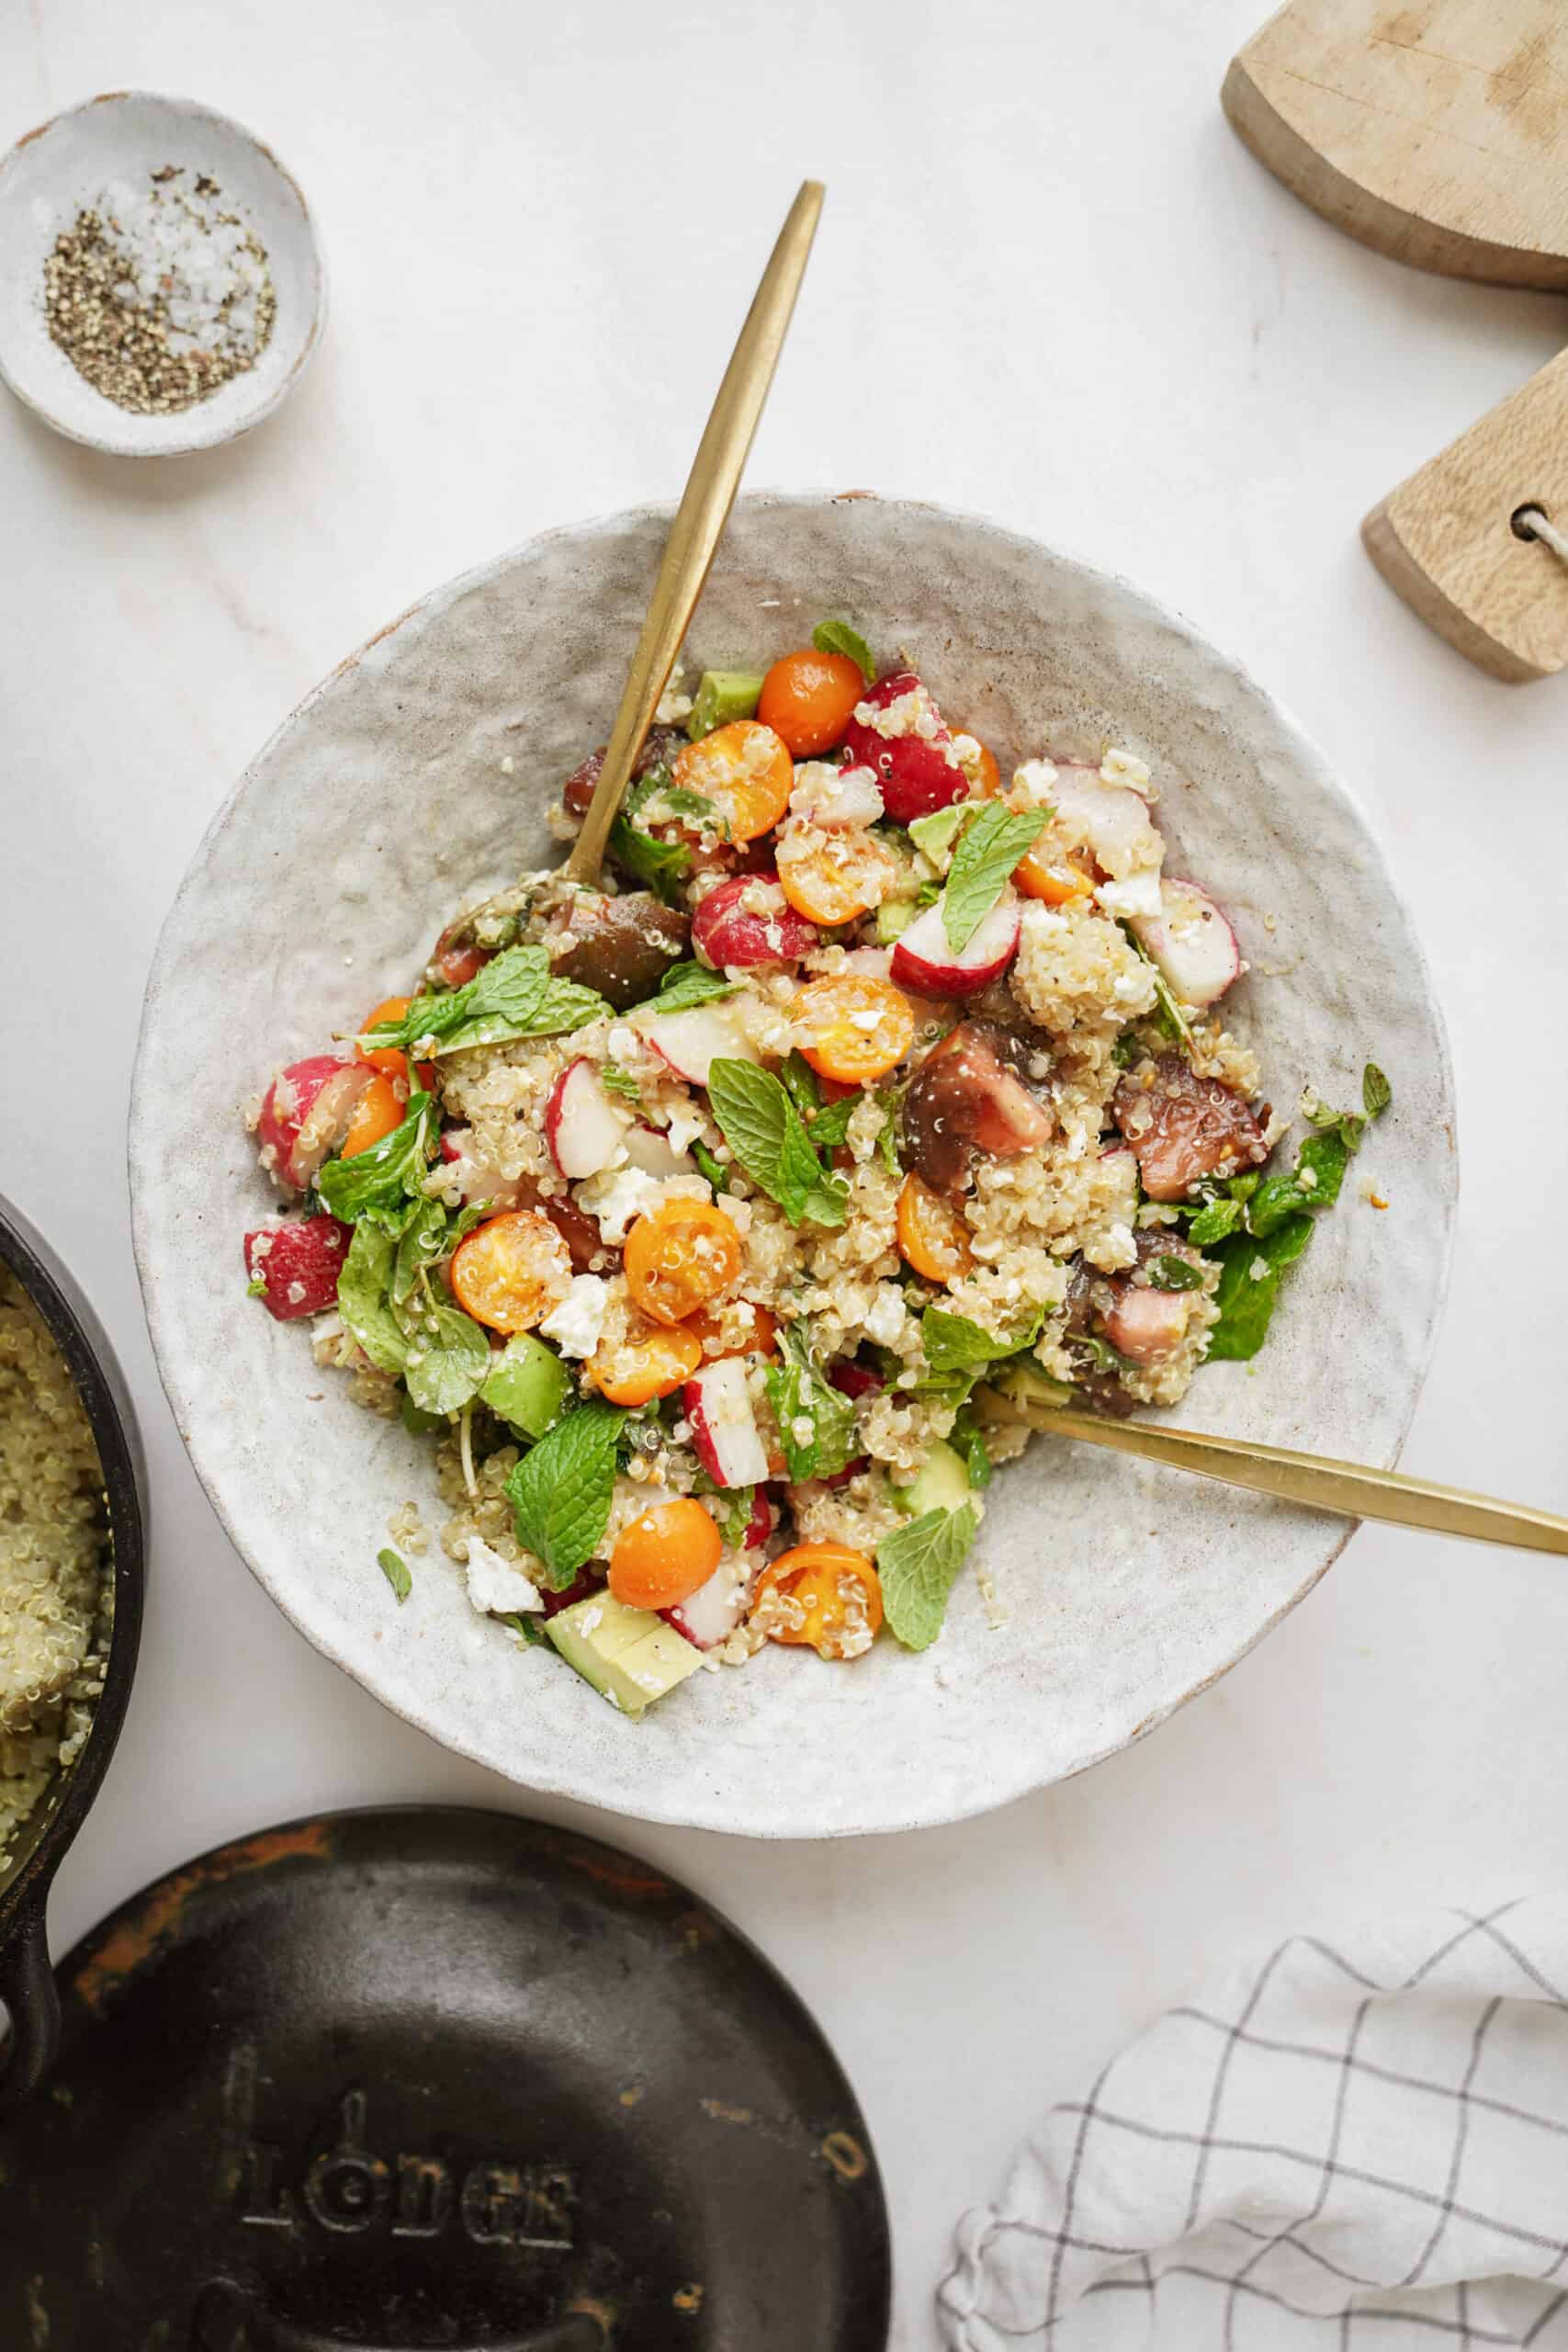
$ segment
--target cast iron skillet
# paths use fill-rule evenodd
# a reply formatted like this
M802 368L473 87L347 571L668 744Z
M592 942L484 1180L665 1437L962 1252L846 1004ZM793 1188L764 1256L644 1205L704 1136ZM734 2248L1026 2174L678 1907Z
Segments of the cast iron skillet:
M17 1277L53 1335L84 1402L98 1451L105 1481L114 1576L115 1620L104 1689L86 1743L67 1773L58 1775L17 1836L9 1864L0 1874L0 1998L10 2014L10 2034L0 2045L0 2119L34 2090L52 2064L61 2027L58 1996L48 1956L46 1899L55 1872L97 1792L126 1713L139 1644L145 1574L144 1464L129 1392L106 1335L90 1307L57 1258L22 1216L0 1199L0 1259Z

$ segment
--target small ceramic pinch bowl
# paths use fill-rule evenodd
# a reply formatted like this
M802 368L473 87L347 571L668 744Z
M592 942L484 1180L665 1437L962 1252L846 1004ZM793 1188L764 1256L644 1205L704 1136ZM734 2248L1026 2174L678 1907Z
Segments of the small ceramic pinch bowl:
M192 101L141 92L117 92L96 97L30 130L0 162L0 374L15 393L61 434L101 451L126 456L174 455L212 447L249 430L276 410L297 382L319 339L325 316L325 277L311 216L296 181L265 145L236 121ZM125 409L96 388L50 336L44 305L44 265L59 236L107 195L144 186L151 175L172 164L212 179L265 252L276 305L271 335L253 365L194 405L170 413L141 414Z
M132 1109L131 1169L136 1246L151 1329L175 1415L211 1499L260 1581L314 1642L404 1716L518 1782L645 1817L761 1836L818 1837L949 1822L1078 1770L1142 1736L1237 1659L1308 1590L1343 1547L1346 1523L1045 1435L991 1482L981 1534L938 1642L916 1656L886 1638L851 1667L774 1647L740 1668L699 1674L632 1724L556 1660L474 1614L460 1574L433 1544L400 1609L376 1564L389 1513L414 1497L430 1526L443 1522L430 1447L353 1402L347 1381L315 1367L302 1332L246 1298L241 1237L276 1207L241 1113L275 1069L356 1025L369 1003L408 987L448 917L525 869L559 861L546 819L562 779L608 730L669 526L666 512L643 511L547 535L435 591L346 662L283 725L212 825L169 915L149 986ZM1292 1107L1305 1082L1351 1106L1369 1057L1388 1072L1395 1096L1289 1283L1258 1360L1205 1367L1178 1416L1189 1425L1387 1465L1398 1455L1423 1377L1445 1284L1456 1181L1448 1054L1423 955L1362 813L1297 727L1236 664L1130 584L979 518L872 496L756 495L739 503L690 633L690 668L765 667L828 615L849 616L886 662L907 654L948 711L1010 764L1035 753L1130 746L1154 771L1173 872L1197 875L1227 908L1251 969L1225 1001L1228 1024L1257 1046L1271 1099Z

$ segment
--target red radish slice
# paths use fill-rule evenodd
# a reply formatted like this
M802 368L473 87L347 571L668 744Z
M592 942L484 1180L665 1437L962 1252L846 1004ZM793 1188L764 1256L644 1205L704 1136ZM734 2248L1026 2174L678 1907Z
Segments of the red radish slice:
M716 1058L740 1058L754 1062L759 1059L732 1009L721 1002L651 1017L644 1024L643 1035L680 1078L690 1083L706 1086L712 1063Z
M603 1171L619 1159L626 1130L632 1124L631 1114L613 1102L601 1083L594 1064L581 1056L569 1064L555 1083L546 1106L543 1124L546 1142L559 1172L570 1181L581 1181Z
M1123 1288L1104 1317L1105 1334L1117 1351L1137 1364L1152 1364L1169 1355L1185 1340L1190 1313L1191 1295L1129 1285Z
M733 1558L724 1559L706 1582L674 1607L657 1612L697 1649L709 1650L722 1643L741 1623L749 1604L754 1577L749 1573L739 1573Z
M525 1181L507 1179L474 1155L474 1139L471 1128L461 1126L446 1130L442 1136L439 1148L442 1160L455 1169L458 1196L467 1205L483 1202L499 1211L532 1204L533 1193Z
M763 1492L759 1488L754 1496L751 1520L743 1541L743 1548L749 1550L761 1548L766 1544L773 1531L774 1521L773 1510Z
M688 1151L676 1151L665 1133L649 1125L639 1124L632 1127L625 1137L625 1147L629 1165L654 1178L663 1180L678 1175L696 1174L696 1164Z
M743 1360L730 1356L703 1368L686 1383L682 1396L683 1409L692 1426L694 1445L705 1468L720 1488L760 1484L768 1477L767 1455L755 1421Z
M288 1320L322 1312L336 1302L338 1278L352 1238L352 1227L323 1213L302 1222L277 1225L247 1233L244 1238L244 1261L249 1279L264 1283L263 1302L275 1319Z
M703 900L692 919L692 937L698 953L709 965L720 969L753 968L797 962L819 944L820 932L785 902L774 872L737 876L716 886ZM763 913L752 910L744 901L756 896L761 884L773 901Z
M947 938L941 900L921 913L896 943L890 962L893 980L935 997L956 998L980 992L1003 974L1016 953L1020 933L1020 913L1016 899L1010 890L984 920L961 953L954 953Z
M284 1184L302 1192L308 1189L323 1160L342 1144L361 1098L377 1075L371 1065L325 1056L310 1057L287 1068L274 1080L265 1099L257 1129L264 1165Z
M1235 933L1220 907L1193 882L1171 876L1161 881L1159 916L1134 916L1130 926L1182 1003L1203 1009L1218 1001L1239 976L1243 967Z

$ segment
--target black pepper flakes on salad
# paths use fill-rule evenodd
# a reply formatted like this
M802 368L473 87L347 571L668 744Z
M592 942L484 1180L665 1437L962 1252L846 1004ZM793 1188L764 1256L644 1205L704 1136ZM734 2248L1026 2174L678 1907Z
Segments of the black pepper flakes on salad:
M739 1666L773 1643L852 1661L886 1628L907 1648L929 1646L985 1513L985 1487L1029 1433L986 1418L986 1384L1019 1367L1110 1412L1178 1402L1204 1359L1250 1359L1264 1340L1280 1287L1391 1090L1371 1064L1356 1113L1303 1098L1307 1134L1288 1170L1272 1164L1289 1122L1261 1099L1258 1062L1213 1012L1244 967L1230 922L1202 887L1168 875L1149 769L1129 751L1025 760L1006 785L991 751L945 717L914 670L878 674L858 633L834 620L765 673L705 673L694 698L668 693L613 833L604 889L538 872L449 922L412 993L378 1003L349 1042L278 1071L254 1120L262 1160L295 1211L244 1237L248 1286L278 1321L312 1317L314 1360L343 1369L360 1401L436 1440L446 1554L464 1569L472 1603L528 1642L544 1638L615 1707L636 1716L702 1666ZM402 1601L426 1540L412 1504L390 1518ZM567 838L589 805L602 755L566 779L556 828Z

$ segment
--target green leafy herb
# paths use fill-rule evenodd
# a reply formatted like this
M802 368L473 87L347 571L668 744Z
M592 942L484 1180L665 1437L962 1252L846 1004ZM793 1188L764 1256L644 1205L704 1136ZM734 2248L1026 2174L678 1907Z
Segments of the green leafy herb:
M942 894L942 886L932 878L919 882L914 903L918 912L938 902Z
M492 1352L480 1393L480 1401L519 1434L533 1442L542 1439L564 1409L571 1394L571 1378L554 1351L533 1333L522 1333L512 1336L499 1353Z
M401 1373L407 1357L407 1341L389 1306L389 1294L398 1246L394 1237L374 1223L363 1222L356 1225L338 1279L337 1302L345 1327L371 1363L389 1374Z
M1242 1233L1225 1244L1221 1251L1222 1273L1214 1297L1219 1317L1208 1335L1207 1361L1247 1361L1256 1355L1265 1338L1277 1302L1280 1272L1304 1250L1313 1231L1312 1216L1298 1213L1286 1218L1260 1241Z
M268 1284L263 1277L255 1277L247 1283L246 1289L247 1295L253 1298L265 1296Z
M1224 1190L1230 1198L1241 1203L1248 1202L1258 1189L1262 1180L1260 1171L1253 1169L1227 1181Z
M684 816L694 820L700 833L720 842L728 842L731 834L728 821L712 799L690 787L671 783L661 789L655 816L659 821L664 821L667 816Z
M749 1485L720 1490L718 1521L725 1545L731 1550L741 1549L753 1521L756 1487Z
M797 1326L784 1326L779 1335L779 1363L769 1365L766 1374L767 1392L785 1458L790 1481L832 1476L848 1465L859 1450L857 1422L852 1403L820 1376ZM800 1423L810 1423L810 1434L802 1439Z
M1032 1345L1038 1337L1043 1316L1043 1307L1032 1307L1012 1333L1000 1340L969 1318L933 1304L926 1307L921 1319L922 1342L928 1364L934 1373L967 1370L987 1364Z
M977 1530L978 1519L972 1505L965 1504L956 1510L932 1510L887 1536L875 1548L886 1621L897 1638L907 1647L919 1651L930 1645L942 1629L948 1597Z
M787 1093L803 1114L808 1114L819 1108L823 1101L818 1074L796 1047L792 1049L780 1067L779 1075Z
M980 1489L987 1486L993 1475L993 1469L981 1426L966 1405L956 1415L949 1440L964 1463L971 1487Z
M1369 1061L1364 1068L1362 1080L1362 1100L1367 1117L1376 1120L1389 1106L1392 1100L1392 1087L1386 1076L1377 1065Z
M375 1144L347 1159L333 1159L320 1170L315 1185L325 1209L344 1222L354 1222L370 1214L382 1223L394 1215L400 1224L407 1200L425 1175L436 1134L437 1108L434 1096L417 1088L410 1096L403 1122Z
M812 643L818 650L843 654L855 662L861 670L868 686L874 684L876 673L873 658L865 639L847 621L829 619L818 624L813 632Z
M1120 926L1128 942L1142 959L1151 966L1156 999L1155 1021L1162 1033L1190 1055L1194 1043L1191 1028L1164 975L1152 956L1127 922L1123 921Z
M1139 1057L1141 1049L1135 1038L1131 1032L1125 1032L1116 1037L1111 1049L1111 1057L1115 1068L1125 1069Z
M1173 1253L1157 1256L1149 1261L1148 1268L1151 1286L1166 1292L1190 1292L1202 1287L1205 1278L1203 1267Z
M961 953L998 900L1017 864L1039 838L1046 819L1042 808L1014 812L999 800L984 806L954 850L943 894L943 928L953 953Z
M972 804L959 801L911 820L908 830L911 840L933 864L939 864L974 811Z
M694 1139L689 1147L692 1157L700 1173L709 1184L716 1194L728 1193L729 1187L728 1170L700 1139Z
M878 1102L886 1107L886 1116L877 1140L877 1148L885 1167L891 1175L897 1177L903 1172L898 1148L899 1127L899 1108L902 1099L902 1090L897 1090L878 1096Z
M1255 1238L1264 1239L1286 1220L1301 1211L1320 1211L1333 1205L1340 1191L1350 1154L1337 1131L1321 1131L1308 1137L1301 1146L1293 1172L1266 1178L1246 1205L1246 1227Z
M635 827L625 813L616 816L607 835L607 853L629 877L652 889L668 904L677 903L680 883L691 869L691 850L680 842L662 842Z
M733 994L735 985L723 975L692 959L671 966L662 978L656 996L637 1011L651 1010L663 1013L690 1009Z
M1225 1238L1237 1230L1243 1219L1243 1204L1233 1198L1223 1196L1205 1202L1190 1222L1188 1229L1189 1238L1197 1247L1205 1248Z
M1118 1377L1136 1368L1100 1335L1090 1333L1074 1334L1070 1344L1088 1354L1095 1369L1112 1377Z
M781 1079L748 1061L719 1057L711 1065L708 1082L709 1105L726 1140L748 1177L781 1205L793 1225L808 1218L831 1226L844 1222L848 1186L823 1168L798 1112Z
M611 1093L634 1103L640 1102L640 1089L637 1080L611 1061L600 1065L598 1074L601 1084Z
M846 1142L849 1125L863 1098L858 1093L846 1096L815 1113L808 1124L809 1137L815 1148L823 1152L841 1147Z
M407 1346L404 1377L409 1396L421 1411L449 1418L460 1411L481 1389L491 1367L491 1353L486 1330L461 1308L426 1294L403 1318Z
M410 1051L433 1040L437 1046L473 1016L523 1021L531 1014L549 980L549 957L542 945L512 948L493 957L471 980L455 990L416 995L399 1022L378 1023L366 1035L373 1044Z
M378 1552L378 1562L393 1591L400 1607L407 1599L412 1589L412 1575L404 1560L397 1552L389 1547Z
M498 1622L516 1633L527 1646L548 1646L547 1638L540 1620L534 1615L519 1611L501 1615Z
M520 1543L540 1560L552 1589L566 1590L595 1553L604 1534L614 1493L619 1433L626 1415L604 1403L591 1403L573 1411L519 1461L505 1482Z

